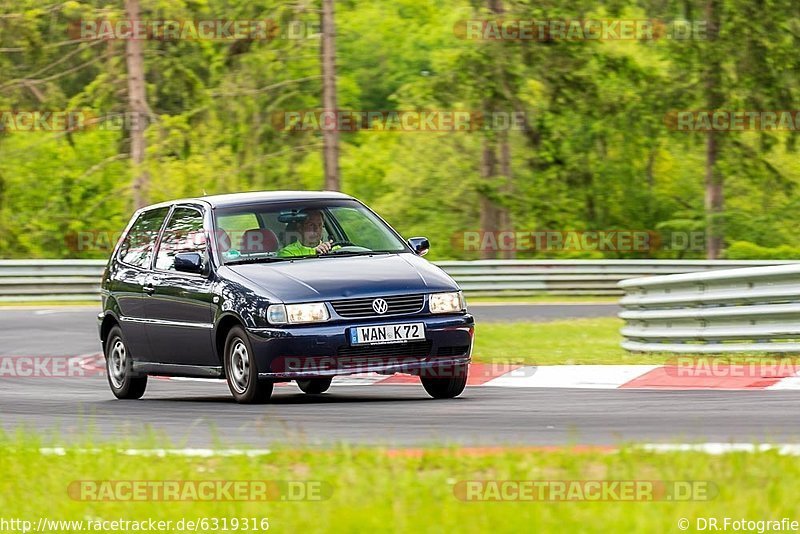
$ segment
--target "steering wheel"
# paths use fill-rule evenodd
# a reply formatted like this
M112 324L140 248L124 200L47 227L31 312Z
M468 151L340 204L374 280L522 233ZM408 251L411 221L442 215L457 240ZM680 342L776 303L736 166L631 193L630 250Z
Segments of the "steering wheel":
M361 246L356 245L349 241L337 241L332 243L332 246L339 246L340 248L330 251L329 254L335 254L345 252L371 252L371 249Z

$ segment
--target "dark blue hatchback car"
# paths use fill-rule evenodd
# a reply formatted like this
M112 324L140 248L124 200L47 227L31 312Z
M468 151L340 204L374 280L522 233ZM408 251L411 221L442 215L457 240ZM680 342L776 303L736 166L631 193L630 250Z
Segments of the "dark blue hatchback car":
M173 201L137 210L111 256L102 281L103 310L98 319L110 387L117 398L140 398L145 392L148 375L225 378L236 401L248 403L268 400L274 383L295 380L302 391L319 395L328 389L334 376L370 372L386 374L405 373L418 375L426 391L435 398L453 398L465 389L475 324L456 283L445 272L422 258L430 246L426 238L404 239L383 220L358 200L340 193L288 191L223 195Z

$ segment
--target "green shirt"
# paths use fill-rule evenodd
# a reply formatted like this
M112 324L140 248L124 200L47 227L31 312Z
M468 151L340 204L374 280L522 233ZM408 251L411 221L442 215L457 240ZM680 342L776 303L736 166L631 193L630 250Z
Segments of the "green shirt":
M303 245L298 241L296 241L283 248L278 252L278 257L287 257L304 256L317 255L316 247L307 247ZM342 247L339 245L334 245L331 250L337 250Z
M278 257L286 257L301 256L316 255L317 253L315 247L307 247L303 245L298 241L296 241L283 248L278 252Z

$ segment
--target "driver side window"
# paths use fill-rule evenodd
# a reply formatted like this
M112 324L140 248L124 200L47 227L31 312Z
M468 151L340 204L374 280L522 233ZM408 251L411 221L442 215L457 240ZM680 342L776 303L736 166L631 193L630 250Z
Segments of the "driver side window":
M367 248L371 250L377 250L392 249L396 247L395 243L389 241L387 237L381 230L375 221L369 219L366 213L360 210L348 207L333 207L330 210L346 235L347 240L355 245Z

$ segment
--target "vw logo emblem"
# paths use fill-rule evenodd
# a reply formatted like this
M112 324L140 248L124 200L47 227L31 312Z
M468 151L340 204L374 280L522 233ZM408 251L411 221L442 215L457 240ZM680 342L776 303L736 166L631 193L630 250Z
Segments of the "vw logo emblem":
M388 310L388 304L382 297L377 299L373 300L372 305L373 310L378 314L385 314Z

